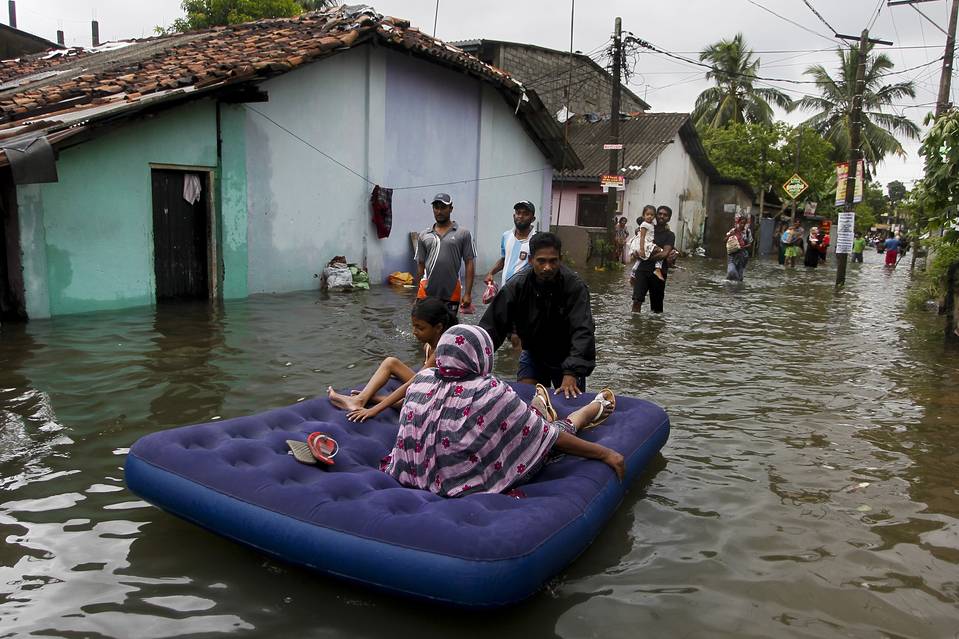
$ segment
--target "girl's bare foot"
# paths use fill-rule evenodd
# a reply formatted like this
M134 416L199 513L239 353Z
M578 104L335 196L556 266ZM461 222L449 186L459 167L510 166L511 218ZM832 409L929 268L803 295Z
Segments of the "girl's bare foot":
M344 395L336 392L331 385L328 389L328 397L331 403L338 408L349 411L358 410L364 407L365 402L353 396Z

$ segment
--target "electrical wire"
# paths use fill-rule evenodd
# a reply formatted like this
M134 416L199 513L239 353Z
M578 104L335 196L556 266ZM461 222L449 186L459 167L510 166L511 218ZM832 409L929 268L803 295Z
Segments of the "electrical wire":
M257 114L302 143L340 167L372 186L376 184L364 175L327 153L262 112L246 103L245 108ZM391 187L394 191L401 190L409 190L488 181L542 172L551 169L549 165L540 168L506 174L457 180L452 180L444 182L395 187Z
M777 13L753 0L746 0L751 4L781 19L810 33L828 41L833 42L832 39L803 25Z
M808 0L803 0L804 3L813 13L829 30L835 37L838 33L813 6Z

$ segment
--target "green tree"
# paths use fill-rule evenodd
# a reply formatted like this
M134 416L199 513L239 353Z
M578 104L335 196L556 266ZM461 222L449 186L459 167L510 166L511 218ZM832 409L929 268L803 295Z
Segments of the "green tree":
M890 74L894 64L886 54L870 55L872 45L868 45L866 50L865 79L864 83L861 146L865 160L874 167L889 154L906 155L896 134L912 139L918 139L919 127L905 116L883 112L900 98L916 96L912 81L884 84L883 79ZM821 96L807 96L795 103L795 108L816 112L804 124L814 129L834 146L834 161L848 160L850 141L849 121L852 110L856 75L860 52L857 45L848 50L837 49L840 65L835 79L822 65L811 66L804 73L812 77L819 89Z
M953 108L936 118L923 141L919 152L924 160L924 176L917 186L917 202L928 217L928 227L930 231L944 230L944 243L953 244L959 243L959 232L956 221L959 202L959 111Z
M186 13L185 17L176 19L169 29L157 28L158 32L182 32L231 24L236 24L266 18L293 17L304 11L311 11L334 5L331 0L182 0L181 9Z
M780 120L770 125L734 123L722 128L708 128L702 131L701 138L709 158L720 173L725 176L744 180L758 190L768 186L782 198L788 197L780 188L795 171L796 146L797 136L802 135L799 153L799 175L809 183L809 188L800 199L820 202L821 206L831 202L835 187L835 173L830 157L833 150L831 145L812 129L793 128Z
M793 104L789 97L777 89L755 87L753 81L760 69L760 61L747 46L741 33L736 35L730 40L722 40L710 45L701 51L699 58L713 67L706 74L706 79L715 81L715 86L707 89L698 96L692 116L694 122L700 129L724 127L732 123L754 123L771 125L773 121L773 110L769 103L787 109Z

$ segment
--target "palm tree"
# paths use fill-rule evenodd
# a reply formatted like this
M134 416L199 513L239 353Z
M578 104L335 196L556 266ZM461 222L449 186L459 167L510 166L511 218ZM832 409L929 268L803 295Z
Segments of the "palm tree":
M865 161L874 166L890 153L902 156L906 154L895 134L918 140L920 128L905 116L882 112L902 97L915 97L914 85L912 81L883 84L883 79L895 65L886 54L870 55L872 45L867 43L862 111L861 148ZM837 49L840 65L838 78L833 78L822 65L813 65L803 72L812 77L819 89L821 96L805 96L794 105L800 109L817 112L804 123L817 131L835 147L835 161L844 161L848 158L850 141L849 121L852 110L857 67L859 62L859 46L854 44L848 51Z
M707 47L700 53L699 61L708 61L712 67L705 77L715 81L716 85L704 91L698 96L692 116L695 124L701 128L721 128L731 123L773 124L773 110L770 103L788 110L793 103L789 97L777 89L755 87L753 82L758 74L760 62L747 47L741 32L729 40L722 40Z

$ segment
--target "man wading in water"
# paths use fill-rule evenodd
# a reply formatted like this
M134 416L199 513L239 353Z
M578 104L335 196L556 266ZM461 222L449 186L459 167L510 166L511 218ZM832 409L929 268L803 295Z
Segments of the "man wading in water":
M435 297L445 302L452 314L457 314L461 303L465 310L470 307L475 267L475 252L470 232L450 219L453 208L451 196L445 193L440 193L433 197L432 208L435 224L420 233L415 256L418 268L419 287L416 299ZM465 283L461 285L459 272L461 261L465 266Z
M568 398L576 397L585 391L585 379L595 368L595 325L591 314L589 290L579 276L561 262L562 241L551 233L538 233L530 239L531 268L520 271L507 281L485 312L479 325L489 333L496 349L514 329L522 344L517 378L520 382L554 387Z
M663 308L666 280L669 268L675 260L676 253L674 249L675 241L675 234L669 230L668 224L672 214L670 207L663 205L658 208L656 216L657 222L653 239L656 248L648 258L640 261L636 269L634 285L632 312L639 313L648 292L650 300L650 310L655 313L663 313ZM657 261L662 261L662 279L658 278L655 273ZM634 253L635 257L640 258L638 254Z

